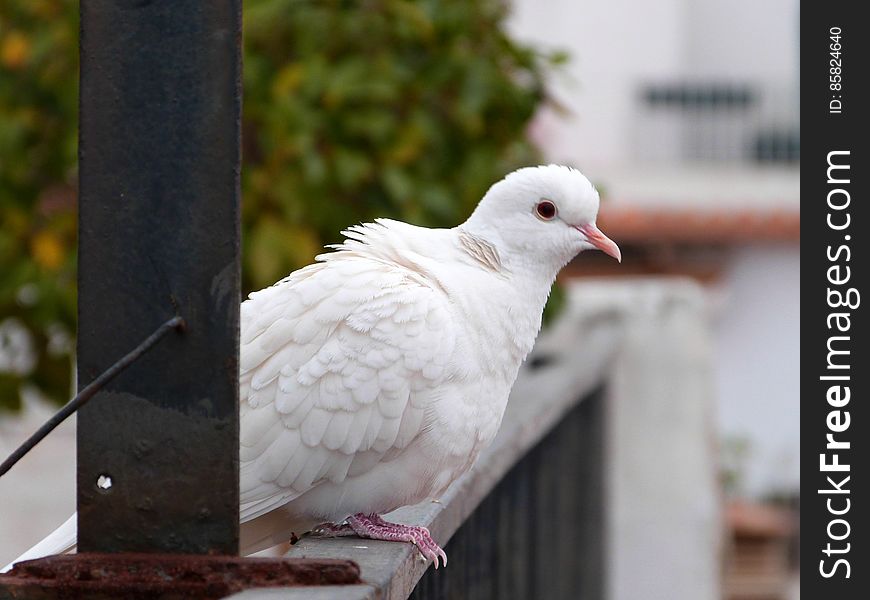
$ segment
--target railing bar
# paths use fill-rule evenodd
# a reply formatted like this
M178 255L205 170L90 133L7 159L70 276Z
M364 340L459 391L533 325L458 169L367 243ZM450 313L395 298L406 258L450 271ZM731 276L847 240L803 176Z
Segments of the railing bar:
M184 328L184 320L179 316L175 316L162 324L151 334L136 347L104 371L50 418L33 434L12 453L0 466L0 477L5 474L31 450L59 425L86 403L106 384L132 364L152 348L169 332L173 330L180 330Z

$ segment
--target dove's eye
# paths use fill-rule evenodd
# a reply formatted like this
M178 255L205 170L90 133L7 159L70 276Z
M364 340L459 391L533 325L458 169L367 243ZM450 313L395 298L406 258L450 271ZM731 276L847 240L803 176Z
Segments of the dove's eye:
M551 201L547 200L541 200L536 206L535 211L537 216L542 219L548 221L556 217L557 211L555 204Z

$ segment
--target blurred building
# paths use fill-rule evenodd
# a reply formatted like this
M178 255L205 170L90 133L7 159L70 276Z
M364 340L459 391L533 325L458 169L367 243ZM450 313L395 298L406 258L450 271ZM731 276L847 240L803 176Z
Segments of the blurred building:
M573 58L562 74L554 79L553 98L564 113L555 110L541 117L538 133L545 137L547 150L553 159L574 161L589 171L663 163L691 163L790 162L795 160L798 122L798 2L794 0L767 0L763 2L711 0L666 0L652 4L626 0L540 0L515 0L513 26L516 35L541 47L567 50Z
M624 263L618 266L586 253L567 270L572 276L649 274L687 276L703 282L709 292L716 372L718 449L724 496L723 598L786 598L796 596L794 561L788 558L797 532L785 523L794 512L771 506L769 500L796 498L799 484L799 234L799 0L736 0L666 0L652 4L627 0L514 0L513 31L522 39L547 48L567 50L572 60L554 79L551 103L536 119L530 131L551 161L577 165L597 184L603 199L599 226L623 248Z
M628 0L515 0L512 26L516 35L543 47L568 51L572 60L554 79L552 104L536 118L532 131L551 161L577 165L593 179L605 199L599 225L626 250L626 264L618 268L584 255L575 268L584 273L662 273L692 276L708 283L713 294L718 355L719 424L724 449L741 448L735 457L727 456L732 492L753 497L795 493L799 479L799 185L798 0L769 0L762 2L711 0L667 0L650 4Z
M726 542L723 597L727 600L778 600L791 597L793 583L790 575L795 559L791 541L795 528L793 513L781 508L738 502L730 503L725 515L730 533Z

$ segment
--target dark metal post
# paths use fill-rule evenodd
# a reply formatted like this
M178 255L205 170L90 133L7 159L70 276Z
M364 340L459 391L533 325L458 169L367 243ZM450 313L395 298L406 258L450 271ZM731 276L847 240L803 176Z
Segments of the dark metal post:
M183 317L187 329L166 339L93 398L78 415L78 488L79 550L97 552L238 553L238 342L240 287L239 239L240 89L241 0L81 0L79 300L78 380L83 386L174 314Z
M250 587L360 584L360 568L350 560L241 558L237 555L239 522L238 369L240 285L239 224L241 0L81 0L79 282L78 382L85 390L33 437L33 444L78 406L78 554L23 561L0 577L0 598L183 597L193 599L222 597Z

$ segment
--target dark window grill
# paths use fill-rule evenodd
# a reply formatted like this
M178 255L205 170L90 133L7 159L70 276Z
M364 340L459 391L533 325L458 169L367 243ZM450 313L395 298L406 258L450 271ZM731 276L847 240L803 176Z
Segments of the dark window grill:
M660 148L661 138L675 137L673 152L683 161L730 162L748 162L764 164L796 164L800 158L800 140L797 107L782 101L791 99L776 94L779 90L748 83L715 81L671 81L646 84L638 90L640 153L639 159L661 160L669 152ZM771 115L771 105L781 104L776 110Z

